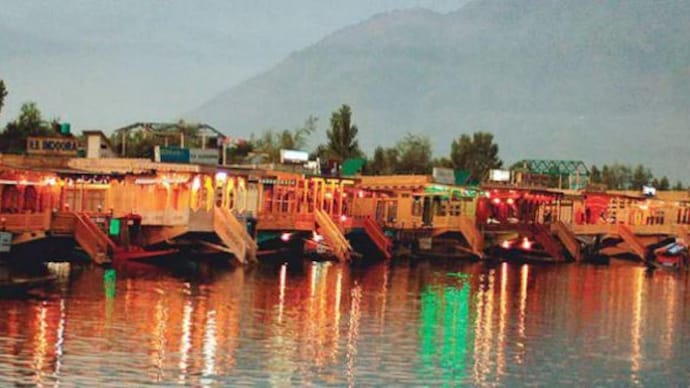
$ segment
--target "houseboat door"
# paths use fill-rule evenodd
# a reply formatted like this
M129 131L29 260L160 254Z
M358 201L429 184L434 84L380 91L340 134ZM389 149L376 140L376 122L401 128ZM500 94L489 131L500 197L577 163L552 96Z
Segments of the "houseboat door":
M434 204L433 197L429 196L425 196L423 199L423 208L422 219L423 225L431 225L433 222Z

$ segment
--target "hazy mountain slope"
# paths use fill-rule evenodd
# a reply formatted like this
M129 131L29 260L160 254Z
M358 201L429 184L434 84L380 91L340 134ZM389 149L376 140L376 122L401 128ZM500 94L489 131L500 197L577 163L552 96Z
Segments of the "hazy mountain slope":
M476 0L454 13L443 15L423 10L400 11L376 16L365 22L336 32L318 43L292 55L269 71L226 91L192 113L189 117L213 123L231 134L242 136L268 128L293 127L310 114L320 116L324 128L330 112L342 103L351 103L365 148L372 149L376 144L392 144L407 131L426 132L433 137L437 155L447 154L449 141L460 133L481 129L494 131L500 144L502 156L509 161L524 157L577 158L596 163L619 161L648 163L656 173L686 179L690 164L690 30L690 1L536 0Z

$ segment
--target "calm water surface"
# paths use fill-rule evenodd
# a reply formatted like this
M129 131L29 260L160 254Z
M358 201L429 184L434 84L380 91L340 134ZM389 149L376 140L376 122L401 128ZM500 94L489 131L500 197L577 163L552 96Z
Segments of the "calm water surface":
M547 266L466 264L383 264L361 269L326 263L308 263L300 268L281 266L246 269L221 269L189 264L187 268L172 270L145 266L110 269L53 267L61 279L54 289L24 299L0 299L0 385L30 384L71 386L156 384L163 385L355 385L364 386L388 384L473 386L533 384L687 386L690 378L690 299L687 276L647 272L642 268L629 265L594 266L574 265Z

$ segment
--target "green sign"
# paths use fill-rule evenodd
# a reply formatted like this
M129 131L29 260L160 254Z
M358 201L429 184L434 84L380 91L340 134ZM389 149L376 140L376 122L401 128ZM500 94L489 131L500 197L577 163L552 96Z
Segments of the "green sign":
M190 163L190 150L187 148L172 147L156 146L154 153L155 159L156 162L177 163Z

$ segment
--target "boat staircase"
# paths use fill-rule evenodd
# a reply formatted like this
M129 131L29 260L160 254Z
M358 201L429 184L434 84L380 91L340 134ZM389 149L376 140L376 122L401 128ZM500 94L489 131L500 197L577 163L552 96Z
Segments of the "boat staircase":
M558 241L551 232L549 228L543 224L531 224L530 229L534 239L537 243L541 244L545 251L555 260L563 261L566 259L563 253L562 245Z
M571 256L576 262L582 261L583 256L581 246L574 233L563 221L558 221L552 224L552 230Z
M315 209L315 220L318 226L319 232L324 238L326 243L331 249L335 257L340 261L346 261L351 258L352 248L350 244L344 235L341 229L325 211L321 209Z
M111 261L113 252L118 249L117 245L107 235L87 214L74 212L73 215L75 221L74 232L74 237L79 246L84 250L95 263L100 264L108 263Z
M221 241L223 245L219 245L210 243L205 243L213 248L232 254L240 263L245 264L250 261L255 262L258 248L257 244L249 234L244 226L228 208L216 206L214 210L213 227L216 234Z
M362 226L365 232L383 255L385 259L392 259L392 243L378 223L371 217L365 217L362 222Z
M627 225L622 224L618 224L617 228L617 232L621 239L629 246L632 251L638 258L644 262L646 262L647 250L645 246L641 241L632 231Z
M460 231L463 235L467 241L472 251L477 257L482 258L484 257L483 250L484 252L484 239L483 235L477 226L473 218L464 216L459 218L459 225Z

